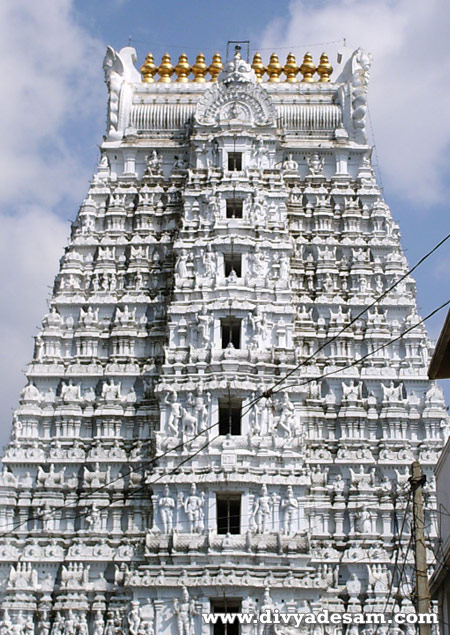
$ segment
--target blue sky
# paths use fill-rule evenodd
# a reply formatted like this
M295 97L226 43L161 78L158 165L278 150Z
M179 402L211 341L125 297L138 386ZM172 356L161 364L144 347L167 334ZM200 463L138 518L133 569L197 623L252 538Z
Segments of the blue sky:
M134 0L19 0L0 4L2 91L0 110L2 149L0 156L0 266L2 273L0 288L0 347L3 353L0 374L0 442L9 436L11 414L25 380L22 371L31 357L34 335L38 329L69 231L69 222L76 214L98 159L98 146L104 133L107 92L103 83L102 61L107 43L118 49L127 45L130 37L141 64L148 50L153 52L157 61L166 50L176 59L184 51L192 62L200 51L210 58L214 51L225 52L227 40L250 40L252 50L260 49L265 61L274 50L283 60L291 47L299 58L309 49L317 60L324 49L333 61L345 37L348 48L362 47L374 54L369 93L369 103L379 168L387 201L400 227L406 254L411 265L450 230L448 203L449 198L450 88L447 75L450 64L450 51L447 45L450 19L447 0L336 0L245 1L229 0L224 3ZM418 305L423 316L449 297L450 246L446 246L417 271ZM442 312L429 326L431 338L436 338L444 319Z

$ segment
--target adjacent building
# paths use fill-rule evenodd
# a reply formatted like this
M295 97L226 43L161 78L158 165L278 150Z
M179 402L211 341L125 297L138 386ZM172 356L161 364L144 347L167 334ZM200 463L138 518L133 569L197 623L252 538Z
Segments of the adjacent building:
M435 469L437 501L438 535L438 540L436 544L436 562L434 574L431 580L431 593L433 598L438 600L439 607L440 627L442 635L449 635L450 627L450 443L447 441ZM450 379L450 314L449 312L435 349L429 368L429 379Z

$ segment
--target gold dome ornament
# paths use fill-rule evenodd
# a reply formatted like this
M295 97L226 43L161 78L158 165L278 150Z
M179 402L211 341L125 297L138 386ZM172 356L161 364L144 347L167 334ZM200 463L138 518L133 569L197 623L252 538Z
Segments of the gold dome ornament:
M189 81L188 76L191 72L191 68L188 62L188 58L186 54L182 53L179 57L178 63L175 67L175 72L177 76L176 83L186 83Z
M300 71L303 76L302 82L311 83L315 81L313 77L316 70L316 68L313 62L311 54L307 52L304 57L303 63L300 68Z
M287 55L286 63L283 69L284 73L286 76L286 82L291 83L297 83L297 79L296 76L300 70L296 62L295 56L292 52Z
M160 76L159 83L171 83L171 76L174 72L174 68L171 62L170 54L166 53L162 56L162 60L160 65L158 68L158 72Z
M216 82L219 74L223 68L223 64L222 62L220 53L216 52L213 56L212 61L208 69L208 71L211 76L211 81Z
M154 58L152 53L148 53L145 59L144 63L141 67L140 71L142 75L142 83L155 83L153 77L157 72L157 68L154 62Z
M321 54L319 66L317 68L317 73L320 77L319 82L323 83L330 82L330 76L333 72L333 68L329 62L328 56L324 53Z
M256 52L254 55L251 67L255 73L258 84L259 83L263 81L263 76L266 70L264 64L262 63L262 59L260 53Z
M206 82L205 76L208 71L208 68L205 62L205 56L201 53L197 55L195 64L192 67L192 71L194 75L193 83L202 83Z
M269 76L269 82L274 83L280 83L280 76L283 70L277 55L273 53L270 58L269 64L266 69L267 73Z

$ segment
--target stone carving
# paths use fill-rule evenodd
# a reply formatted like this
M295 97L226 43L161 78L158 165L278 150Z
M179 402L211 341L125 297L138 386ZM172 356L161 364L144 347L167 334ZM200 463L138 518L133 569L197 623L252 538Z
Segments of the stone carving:
M205 497L204 492L198 495L195 483L192 483L190 493L185 499L180 492L177 503L178 507L182 507L188 519L189 527L189 532L192 534L196 534L203 533L204 529L204 511Z
M160 154L154 149L151 154L147 156L146 161L146 174L150 176L158 176L162 174L162 168L161 170L162 162L162 158Z
M180 432L180 426L183 410L181 406L178 402L178 397L176 391L172 391L167 394L164 400L164 402L168 407L169 412L168 413L167 428L169 433L174 436L178 436Z
M105 81L109 90L108 127L110 137L115 138L119 138L118 134L121 130L120 111L120 102L125 100L127 91L123 90L123 84L131 83L140 81L140 76L134 65L137 59L136 52L133 48L129 47L122 48L119 52L114 51L109 45L103 63L103 68L105 76Z
M361 465L358 471L355 472L352 468L349 468L349 472L351 477L351 481L352 485L356 487L359 491L371 490L375 484L375 468L370 469L368 474L365 472L363 464Z
M248 125L264 126L273 124L276 116L275 109L267 92L256 84L256 78L249 65L236 55L219 77L219 81L204 93L198 102L195 115L195 120L198 125L209 126L214 125L224 120L235 120L243 121Z
M176 597L174 603L174 611L176 620L178 635L195 635L194 624L194 616L198 613L195 605L195 601L189 597L189 593L186 587L182 587L182 597L180 602Z
M292 535L296 533L295 524L299 506L297 498L294 496L292 487L288 486L287 490L287 494L286 498L281 501L281 507L284 511L284 533L287 535Z
M318 153L314 153L310 158L309 156L307 160L309 171L310 176L323 176L324 161L324 157L320 157Z
M159 509L164 534L168 534L172 533L173 529L173 519L175 507L176 503L174 498L170 496L169 488L168 485L165 485L164 490L164 495L156 499L156 502Z
M267 533L270 529L273 502L271 498L268 494L266 485L262 485L260 493L260 496L255 498L251 516L251 526L253 530L260 534Z
M365 128L365 123L367 108L366 104L367 100L367 93L370 74L370 69L372 62L372 55L359 48L352 56L352 118L354 127L360 134L355 137L364 143L368 140L367 139Z

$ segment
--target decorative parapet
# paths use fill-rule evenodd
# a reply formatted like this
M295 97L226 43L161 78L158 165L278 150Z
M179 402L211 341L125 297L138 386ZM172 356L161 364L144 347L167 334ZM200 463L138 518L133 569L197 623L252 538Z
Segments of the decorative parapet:
M230 61L223 63L219 53L215 53L209 66L201 52L191 66L185 52L180 55L177 63L173 65L169 53L163 54L160 65L156 64L152 53L148 54L139 72L135 67L136 51L128 46L117 52L108 47L104 62L105 79L109 90L108 123L108 142L120 141L125 138L153 130L169 131L184 130L199 118L213 125L225 116L227 120L244 119L260 125L274 125L304 136L314 131L342 144L348 141L363 144L367 144L366 123L368 82L372 56L359 48L345 59L336 80L331 80L333 70L327 55L323 53L317 63L307 52L301 64L297 64L294 54L289 53L283 66L275 52L265 64L260 54L255 53L251 64L242 59L238 49ZM222 101L229 103L229 112L224 112ZM233 94L238 92L242 99L235 100ZM199 105L208 106L206 110Z

